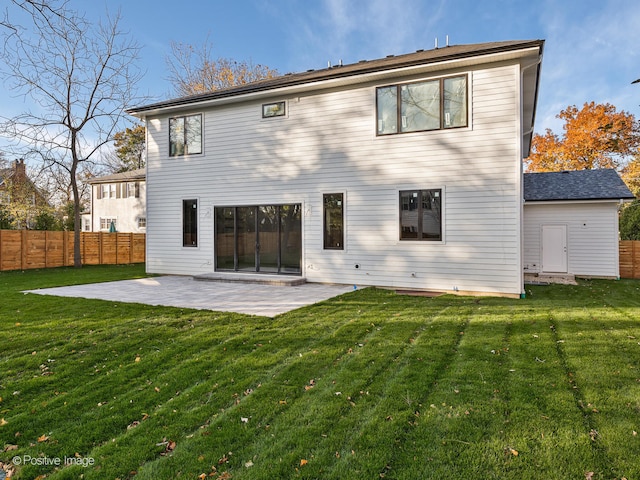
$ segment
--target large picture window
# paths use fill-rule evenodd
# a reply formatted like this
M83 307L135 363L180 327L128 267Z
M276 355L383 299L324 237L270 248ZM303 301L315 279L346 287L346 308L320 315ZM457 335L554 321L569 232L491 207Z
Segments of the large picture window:
M377 88L377 135L383 135L451 128L468 126L467 105L467 75L406 84L381 87Z
M183 200L183 247L197 247L198 243L197 238L197 199L190 199L188 200Z
M442 241L442 189L427 189L425 190L412 190L400 192L400 240Z
M201 114L186 116L169 118L170 151L170 156L177 156L202 153L202 116Z
M324 231L323 235L324 239L323 244L325 249L344 250L344 195L341 193L335 193L333 194L323 194L323 209Z

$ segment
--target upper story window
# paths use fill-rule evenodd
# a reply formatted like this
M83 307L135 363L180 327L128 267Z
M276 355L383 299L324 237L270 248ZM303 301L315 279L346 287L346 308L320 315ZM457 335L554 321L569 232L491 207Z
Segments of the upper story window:
M98 186L97 196L99 199L102 198L116 198L116 185L114 184L102 184Z
M169 118L170 156L177 156L202 153L202 114L194 115Z
M133 197L137 198L140 196L139 191L140 186L139 182L130 182L126 183L126 192L125 197Z
M285 116L286 114L286 104L284 100L279 102L271 103L262 105L262 117L267 118Z
M443 78L407 84L387 86L377 88L377 135L383 135L460 127L464 127L468 125L467 104L467 75Z

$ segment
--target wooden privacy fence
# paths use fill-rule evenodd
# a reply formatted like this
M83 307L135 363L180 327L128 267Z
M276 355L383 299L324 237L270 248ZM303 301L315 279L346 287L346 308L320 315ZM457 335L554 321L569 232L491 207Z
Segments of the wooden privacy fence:
M62 231L6 230L0 230L0 271L56 267L73 265L74 247L74 232ZM82 264L87 265L141 263L145 261L145 233L131 233L81 232L81 248Z
M619 265L621 278L636 279L640 279L640 241L635 241L626 240L620 241L619 252Z

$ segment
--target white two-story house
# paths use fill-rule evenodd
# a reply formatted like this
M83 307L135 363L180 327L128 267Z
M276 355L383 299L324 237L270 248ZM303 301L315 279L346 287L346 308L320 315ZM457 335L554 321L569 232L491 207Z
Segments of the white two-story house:
M91 190L91 212L83 214L82 231L103 232L145 233L147 224L146 215L146 189L145 168L98 177L90 180Z
M219 91L132 108L128 112L144 121L147 129L147 270L151 273L182 274L237 274L298 275L307 281L519 296L523 293L523 158L528 155L534 125L543 40L451 46L279 77Z

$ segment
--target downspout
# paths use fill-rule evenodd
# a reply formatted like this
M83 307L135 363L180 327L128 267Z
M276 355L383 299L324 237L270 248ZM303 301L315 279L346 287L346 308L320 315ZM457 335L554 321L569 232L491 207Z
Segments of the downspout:
M538 86L536 85L534 104L534 109L532 117L531 128L521 134L519 161L519 179L520 219L520 246L519 250L520 264L520 276L521 290L520 299L526 299L526 291L524 287L524 265L523 261L524 243L524 189L523 152L522 148L526 137L532 134L534 130L536 109L537 105L538 90ZM542 60L542 51L538 54L538 59L534 62L521 68L520 88L521 92L520 98L523 99L522 91L524 80L524 75L527 70L534 67L540 67ZM520 104L520 118L522 123L522 104ZM538 71L538 82L540 77Z

